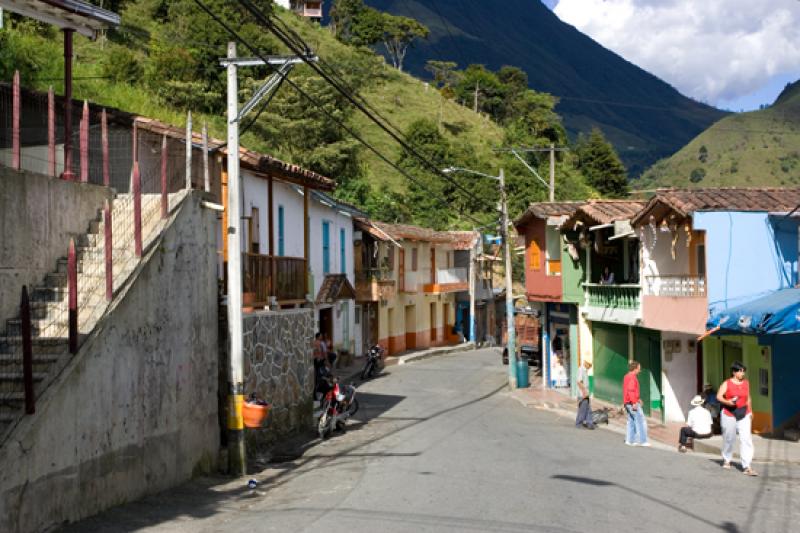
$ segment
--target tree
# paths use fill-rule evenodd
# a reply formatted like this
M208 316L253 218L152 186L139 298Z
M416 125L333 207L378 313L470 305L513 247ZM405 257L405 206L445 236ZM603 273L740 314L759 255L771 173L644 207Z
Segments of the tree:
M383 14L384 24L383 42L385 47L394 67L401 71L403 70L403 64L405 56L409 47L412 46L414 41L420 38L427 38L429 30L426 26L414 19L406 17Z
M435 87L441 90L452 85L458 81L459 75L456 70L457 64L458 63L450 61L428 60L424 69L433 75Z
M588 139L580 138L576 149L579 158L578 168L586 177L588 183L603 195L615 198L625 197L629 191L626 170L613 147L605 138L601 131L597 128L593 128Z
M366 7L362 0L334 0L329 14L330 18L330 28L335 37L343 42L350 43L352 36L352 28L359 13Z

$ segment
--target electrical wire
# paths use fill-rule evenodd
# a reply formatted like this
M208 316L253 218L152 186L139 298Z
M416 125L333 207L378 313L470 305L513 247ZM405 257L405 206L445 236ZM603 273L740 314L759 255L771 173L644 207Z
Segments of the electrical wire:
M306 64L321 76L352 104L391 137L409 154L417 159L435 175L447 181L476 203L487 206L491 205L485 198L480 198L439 169L415 148L383 122L379 120L362 105L353 95L343 88L314 63L302 56L304 51L298 50L297 46L276 27L271 18L266 16L249 0L239 0L240 4L256 18L258 22L268 29L289 47L292 52L301 57ZM492 205L490 210L497 211L496 207Z
M406 178L415 183L434 198L444 207L450 207L450 202L427 187L396 164L390 160L353 130L346 125L338 118L324 108L320 102L306 92L279 70L273 67L273 71L282 77L283 81L287 83L325 115L376 155L380 159L393 168ZM194 0L197 5L235 39L240 42L255 56L266 62L265 58L251 45L200 0ZM469 214L461 212L464 217L478 224L484 223Z

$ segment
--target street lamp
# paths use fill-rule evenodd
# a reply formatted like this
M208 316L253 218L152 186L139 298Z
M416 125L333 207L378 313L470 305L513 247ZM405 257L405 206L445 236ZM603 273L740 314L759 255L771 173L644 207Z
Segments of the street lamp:
M508 223L507 198L505 188L504 170L500 169L498 177L461 167L448 167L441 171L446 174L451 174L457 172L463 172L481 176L499 181L501 204L501 231L504 243L505 267L506 301L507 333L508 373L509 386L512 390L517 388L515 334L514 310L512 288L511 257L511 246L508 231ZM474 303L471 312L471 337L474 342ZM474 302L474 287L471 293L471 302ZM471 264L471 276L475 276L473 270Z

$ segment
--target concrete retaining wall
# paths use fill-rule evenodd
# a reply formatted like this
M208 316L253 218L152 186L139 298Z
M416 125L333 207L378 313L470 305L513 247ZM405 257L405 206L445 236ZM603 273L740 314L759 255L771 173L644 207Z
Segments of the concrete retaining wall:
M65 521L72 521L184 482L196 473L209 471L216 460L219 444L217 389L218 353L217 297L215 263L215 212L200 207L200 193L189 194L164 233L147 254L129 286L118 297L79 352L37 402L35 415L25 417L0 450L0 532L42 531Z
M85 233L91 220L95 219L105 200L113 197L113 190L104 187L65 181L27 172L18 172L0 165L0 321L15 317L18 312L21 286L41 284L46 274L55 270L57 259L66 256L70 237Z
M312 347L314 332L314 316L312 308L268 312L257 312L245 315L243 322L243 344L245 367L245 379L244 390L246 398L253 392L272 404L272 409L263 429L246 429L247 448L249 457L257 457L270 445L283 437L312 427L313 419L312 411L314 376L312 357Z

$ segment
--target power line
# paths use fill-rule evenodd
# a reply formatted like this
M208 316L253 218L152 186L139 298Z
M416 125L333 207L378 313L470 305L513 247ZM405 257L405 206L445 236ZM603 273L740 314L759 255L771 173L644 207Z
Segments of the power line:
M461 191L472 200L480 204L488 205L485 199L479 198L462 185L445 174L405 140L388 126L378 119L361 103L322 70L318 65L303 58L307 65L329 83L343 96L398 143L408 153L413 156L434 174L447 181L457 189ZM270 18L266 16L249 0L239 0L240 4L244 6L260 23L274 34L289 47L292 52L302 57L304 55L293 45L292 40L283 35ZM496 206L492 206L491 210L496 210Z
M274 72L281 76L283 80L291 86L327 117L365 146L383 161L406 178L415 183L426 192L436 199L441 206L449 207L450 203L446 199L430 189L386 157L357 133L347 126L338 118L324 108L321 103L301 88L284 73L277 69L273 68ZM253 54L266 62L263 56L234 30L199 0L194 0L196 4L235 39L241 43ZM466 213L460 213L466 218L478 224L484 223Z

